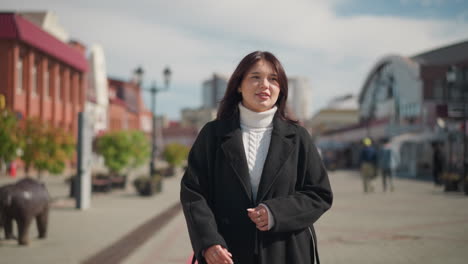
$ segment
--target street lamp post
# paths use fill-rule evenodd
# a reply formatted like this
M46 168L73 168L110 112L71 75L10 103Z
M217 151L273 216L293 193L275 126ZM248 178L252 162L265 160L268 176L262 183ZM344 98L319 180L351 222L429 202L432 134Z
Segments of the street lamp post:
M167 91L169 88L169 84L172 73L169 67L166 67L163 72L164 78L164 86L159 88L154 80L149 89L143 89L150 92L152 96L151 99L152 124L151 144L150 169L150 175L152 178L155 174L156 168L156 163L155 165L157 147L156 140L156 122L157 124L156 115L156 95L158 92ZM135 70L135 75L141 84L142 77L145 71L140 67Z

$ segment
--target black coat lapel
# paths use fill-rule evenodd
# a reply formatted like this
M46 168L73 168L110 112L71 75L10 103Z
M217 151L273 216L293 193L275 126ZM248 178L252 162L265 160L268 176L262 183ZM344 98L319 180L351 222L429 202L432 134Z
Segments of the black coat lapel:
M252 201L252 190L250 182L249 172L242 139L242 134L239 123L238 118L233 120L224 120L220 121L218 132L218 135L222 137L221 147L225 155L227 160L230 164L235 173L239 179L248 198Z
M278 117L274 118L273 128L270 145L263 169L258 191L257 196L256 203L261 202L275 181L281 169L291 154L294 147L294 136L296 132L295 126L288 123L282 120Z

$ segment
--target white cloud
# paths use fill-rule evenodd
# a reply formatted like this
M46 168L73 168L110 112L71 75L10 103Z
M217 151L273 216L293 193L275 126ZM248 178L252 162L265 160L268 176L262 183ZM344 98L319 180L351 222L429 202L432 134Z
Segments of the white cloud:
M358 93L367 72L380 57L392 53L410 55L468 38L468 22L464 19L445 20L404 18L387 16L361 16L339 17L334 12L334 5L346 0L324 1L297 0L287 1L248 0L228 1L203 0L193 1L139 1L131 4L127 1L83 1L79 2L45 1L38 5L35 1L16 0L3 2L4 8L49 8L55 11L70 33L87 44L98 42L104 46L107 59L108 73L122 77L129 77L132 70L138 65L142 65L146 70L145 80L150 81L154 79L162 83L162 69L169 64L174 71L172 91L158 97L158 112L169 112L171 117L178 117L178 108L197 105L200 101L202 80L209 77L213 72L230 73L242 57L251 51L259 49L273 51L284 64L288 74L309 77L313 91L313 111L332 97L347 92ZM428 1L435 4L439 1Z

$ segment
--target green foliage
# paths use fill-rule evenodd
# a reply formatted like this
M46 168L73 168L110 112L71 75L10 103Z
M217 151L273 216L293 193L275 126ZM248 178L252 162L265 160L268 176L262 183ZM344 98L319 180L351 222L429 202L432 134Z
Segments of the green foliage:
M17 158L17 150L23 147L24 141L19 129L19 124L16 117L13 112L6 109L0 110L0 162L3 161L7 163L11 162ZM0 166L2 166L1 162Z
M190 149L186 146L178 143L171 143L167 145L166 146L163 152L163 156L166 161L173 167L180 166L185 159L186 161Z
M62 129L58 127L49 126L37 119L27 119L23 131L23 135L25 139L24 154L22 158L25 163L26 168L28 169L32 166L40 172L47 171L53 174L58 174L63 172L67 160L69 160L73 156L75 148L74 138Z
M44 132L44 137L43 144L41 147L41 154L38 158L33 161L33 166L40 171L45 170L53 174L58 174L64 171L66 161L70 159L73 155L75 150L75 143L73 137L69 134L64 131L60 128L54 127L47 127Z
M149 141L141 131L118 131L116 132L110 132L102 136L97 139L97 152L104 157L106 167L114 174L120 173L124 169L130 167L135 167L140 165L149 159Z
M133 168L139 167L149 160L150 151L150 142L143 132L139 131L130 131L131 143L132 141L131 148L132 158L131 160L130 167Z
M42 147L45 143L45 139L44 137L45 131L44 126L39 119L29 118L31 119L27 119L23 125L22 131L25 142L24 147L24 152L22 158L25 164L26 172L32 167L34 160L39 158L42 154Z

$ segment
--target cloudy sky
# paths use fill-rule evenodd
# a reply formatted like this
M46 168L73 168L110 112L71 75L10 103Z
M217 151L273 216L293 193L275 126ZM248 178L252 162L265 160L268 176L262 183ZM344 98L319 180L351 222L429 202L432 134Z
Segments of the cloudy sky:
M97 42L104 47L109 76L129 79L132 71L140 64L145 70L144 86L149 86L152 81L162 84L162 70L169 64L174 74L169 92L157 94L157 114L165 114L174 119L179 119L181 108L201 106L201 83L215 72L229 75L245 55L254 50L267 50L273 52L282 62L289 76L304 76L308 78L311 88L311 109L313 113L335 96L347 93L358 94L365 76L378 59L389 54L411 56L428 50L468 39L468 1L464 0L277 0L237 0L233 1L213 0L135 0L131 1L101 0L64 1L60 0L2 0L1 9L11 11L51 10L58 16L60 24L69 32L70 36L89 46ZM147 93L144 100L150 99Z

